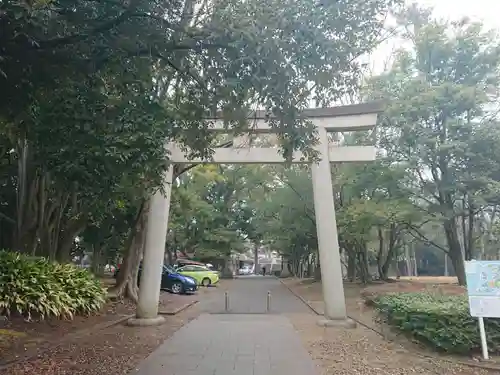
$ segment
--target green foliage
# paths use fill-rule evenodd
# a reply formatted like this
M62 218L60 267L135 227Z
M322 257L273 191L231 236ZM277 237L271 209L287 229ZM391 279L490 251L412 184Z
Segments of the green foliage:
M105 291L98 280L93 277L87 270L78 268L69 264L59 264L50 262L43 258L29 257L21 254L4 251L0 251L0 314L9 315L13 313L21 314L30 318L34 315L43 319L50 316L70 318L77 314L88 314L99 310L105 302Z
M211 124L204 120L216 111L223 114L230 130L242 126L250 110L260 107L276 115L269 125L277 130L282 153L290 155L294 149L310 150L314 135L310 123L299 114L312 101L326 105L355 88L360 69L357 57L374 48L381 36L385 15L399 0L351 0L340 3L286 0L217 1L185 0L172 2L67 0L24 2L5 0L0 3L1 36L0 81L0 247L67 261L75 236L83 237L86 250L108 254L124 244L143 199L159 185L168 157L164 148L165 142L172 141L188 146L196 156L209 156L214 137L207 130ZM116 201L126 201L123 213L116 209Z
M427 292L425 293L394 293L375 297L373 301L377 309L389 324L436 349L452 353L466 354L479 350L481 346L477 319L472 318L469 313L468 301L466 295L445 295ZM489 350L497 353L500 349L500 319L485 319L485 324Z
M310 172L307 167L299 166L287 167L277 167L272 171L274 185L265 198L258 202L257 208L261 230L265 230L263 237L265 242L271 244L272 248L288 258L291 262L302 260L317 249L316 229Z
M495 145L500 135L497 118L498 86L500 79L500 43L497 35L484 29L482 25L467 19L451 22L436 20L431 17L432 11L412 6L399 16L399 22L405 31L402 36L409 43L395 53L394 62L388 72L369 79L365 92L370 99L382 99L388 103L377 130L378 144L384 151L386 161L405 171L398 183L421 218L421 222L441 226L440 237L413 222L408 226L410 234L419 240L430 243L447 251L452 259L460 284L465 283L462 253L469 259L478 256L474 239L481 235L477 229L481 214L498 201L499 181L498 165L499 155Z
M243 251L243 244L250 231L250 220L253 214L248 202L248 198L252 189L260 183L260 174L256 173L256 168L248 166L230 166L200 165L192 169L178 179L178 183L173 190L170 227L167 245L170 251L177 250L185 254L189 254L199 259L226 259L231 253Z

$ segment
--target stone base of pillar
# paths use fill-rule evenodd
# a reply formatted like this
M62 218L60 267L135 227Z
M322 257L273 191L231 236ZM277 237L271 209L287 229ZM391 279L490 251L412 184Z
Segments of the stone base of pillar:
M357 327L357 323L353 320L348 318L346 319L330 319L324 318L318 321L317 320L317 325L323 327L329 327L340 328L353 329Z
M166 322L166 319L162 316L159 315L153 318L132 318L127 321L126 324L130 326L139 326L137 327L153 326L160 325Z

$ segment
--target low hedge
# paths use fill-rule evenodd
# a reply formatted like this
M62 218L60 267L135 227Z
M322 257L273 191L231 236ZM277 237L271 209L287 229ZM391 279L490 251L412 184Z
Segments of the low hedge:
M373 298L373 302L376 308L388 324L439 350L453 353L466 354L480 350L481 345L477 318L470 317L467 295L445 295L427 292L418 293L395 293L378 296ZM500 352L500 319L485 319L485 325L489 350L493 352Z
M71 318L76 314L88 314L99 310L105 302L106 292L99 281L88 271L69 264L61 264L50 262L43 258L36 258L17 253L5 251L0 251L0 315L8 315L16 313L26 316L29 320L34 314L37 318L43 319L50 316Z

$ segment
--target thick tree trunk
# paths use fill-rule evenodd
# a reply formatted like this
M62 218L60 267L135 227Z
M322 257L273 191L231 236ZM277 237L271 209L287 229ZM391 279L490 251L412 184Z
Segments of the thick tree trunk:
M231 279L234 277L233 270L233 264L231 256L227 256L224 262L224 266L223 267L221 276L222 278Z
M358 266L359 268L361 281L365 284L371 281L371 276L369 270L366 244L360 244L362 245L358 245Z
M144 247L148 213L149 213L149 201L142 204L137 217L136 222L129 236L127 250L117 277L116 284L108 293L110 298L128 298L137 303L138 299L138 288L137 281L140 262L142 258Z
M389 272L391 264L393 264L394 258L396 257L398 248L399 248L401 239L399 235L399 230L395 225L390 225L392 226L385 237L384 234L383 229L379 227L378 231L379 243L379 248L377 256L377 266L380 279L385 281L389 280Z
M460 242L458 237L456 225L455 220L451 219L444 223L444 227L445 233L447 239L449 250L449 256L454 268L456 275L458 279L459 285L465 286L466 282L465 267L464 256Z

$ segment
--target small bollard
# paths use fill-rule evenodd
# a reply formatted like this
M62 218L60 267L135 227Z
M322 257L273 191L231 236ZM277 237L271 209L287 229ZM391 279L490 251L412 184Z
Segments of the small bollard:
M226 290L224 294L225 298L225 311L227 312L229 309L229 295L227 291Z
M266 311L269 312L271 307L271 293L269 290L267 293L266 307Z

